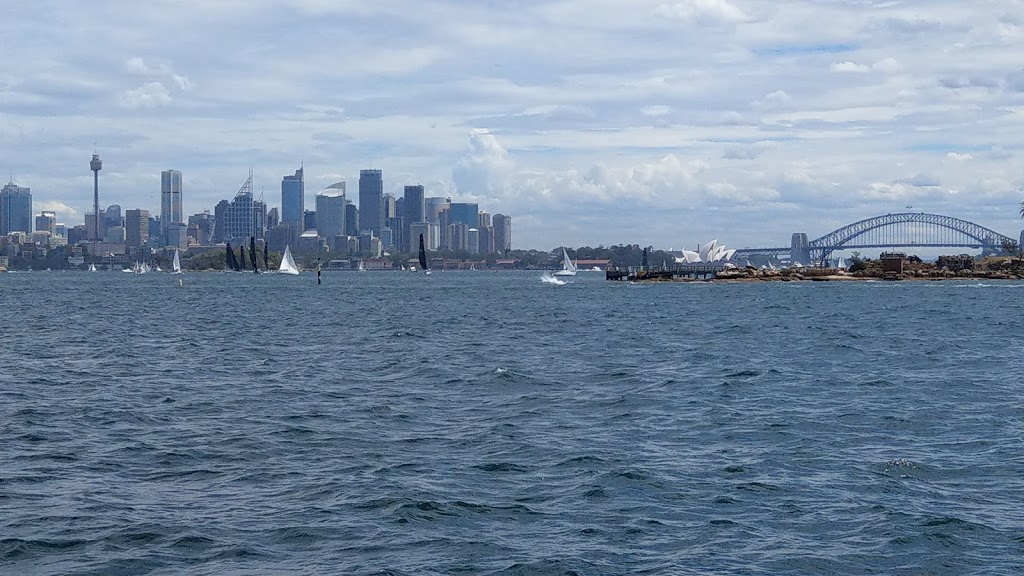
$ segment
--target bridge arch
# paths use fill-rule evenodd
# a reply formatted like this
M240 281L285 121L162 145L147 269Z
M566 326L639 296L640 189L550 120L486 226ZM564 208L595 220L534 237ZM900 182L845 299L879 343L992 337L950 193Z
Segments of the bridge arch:
M977 248L996 251L1001 250L1004 242L1016 240L988 228L962 219L942 215L919 212L888 214L865 219L842 227L808 243L810 250L823 261L829 258L833 251L852 248L893 247L954 247Z

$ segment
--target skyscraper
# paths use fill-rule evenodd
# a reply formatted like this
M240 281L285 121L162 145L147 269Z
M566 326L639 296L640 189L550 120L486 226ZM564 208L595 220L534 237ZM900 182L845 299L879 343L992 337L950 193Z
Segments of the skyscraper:
M17 186L12 180L0 190L0 235L5 235L14 232L32 233L32 200L30 188Z
M385 221L390 218L399 217L405 214L398 214L397 200L392 194L384 194L383 199L383 218Z
M425 199L425 215L426 221L432 224L440 224L439 217L440 213L448 208L450 204L450 198L442 197L429 197Z
M361 230L372 230L378 236L383 225L383 183L381 170L375 169L360 170L359 189L359 217ZM350 232L351 236L356 234Z
M127 210L125 213L125 233L126 237L125 244L129 248L141 249L149 238L149 210L139 209Z
M350 201L346 201L345 210L345 228L347 236L357 236L359 228L359 209Z
M405 217L403 221L404 227L403 235L406 240L406 244L402 248L408 252L418 250L418 234L414 240L411 231L411 225L426 222L425 215L425 208L424 187L421 185L408 185L404 187L404 203Z
M40 232L49 232L51 236L56 236L56 216L55 212L49 211L42 211L35 219L35 231Z
M495 250L503 254L511 249L511 240L512 230L511 217L500 214L494 214L492 218Z
M182 173L177 170L170 169L161 172L161 232L164 236L172 223L184 223L182 208Z
M281 185L281 223L290 223L301 224L304 216L304 169L302 167L296 170L294 175L287 175L283 177Z
M318 235L327 239L329 243L333 243L336 236L346 236L345 225L346 200L345 193L345 182L339 182L328 187L316 196L316 222Z
M451 212L451 223L461 223L465 225L469 228L475 228L479 225L478 204L474 203L452 203L450 208Z

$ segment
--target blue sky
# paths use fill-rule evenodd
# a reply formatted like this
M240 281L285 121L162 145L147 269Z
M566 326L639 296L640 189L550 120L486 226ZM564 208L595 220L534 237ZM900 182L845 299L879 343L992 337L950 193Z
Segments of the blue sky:
M100 203L159 210L159 171L171 167L183 171L185 211L195 214L234 194L254 166L256 188L272 206L280 203L280 178L305 163L309 208L317 190L342 179L355 191L359 168L382 168L386 191L398 194L405 184L423 183L428 194L478 202L482 209L513 215L514 246L543 248L629 242L676 248L715 238L731 246L785 245L794 230L816 237L855 220L906 208L963 217L1015 237L1021 228L1016 206L1024 197L1020 139L1024 131L1024 3L1016 1L642 0L378 1L324 0L91 1L88 5L52 0L6 4L0 11L5 27L5 57L0 64L0 167L33 191L36 210L55 209L68 224L80 223L92 200L88 160L95 147L104 159Z

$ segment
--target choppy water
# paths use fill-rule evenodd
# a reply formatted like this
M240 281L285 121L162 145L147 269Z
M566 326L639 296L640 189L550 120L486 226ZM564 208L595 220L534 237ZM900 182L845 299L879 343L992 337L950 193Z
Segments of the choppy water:
M542 283L538 273L464 272L423 275L367 272L295 277L187 274L183 290L169 274L43 273L0 275L0 573L7 574L907 574L1019 574L1024 572L1024 452L1022 448L1024 283L697 284L640 286L606 283L601 274L582 274L566 286Z

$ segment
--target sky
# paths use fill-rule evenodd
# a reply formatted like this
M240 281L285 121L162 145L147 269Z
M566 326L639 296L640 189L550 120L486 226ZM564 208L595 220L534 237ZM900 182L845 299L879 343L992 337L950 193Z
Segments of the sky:
M360 168L383 169L386 192L400 196L404 184L424 184L427 195L479 203L481 210L512 215L515 249L629 243L679 249L715 238L731 247L787 246L792 232L806 232L811 239L863 218L910 209L967 219L1016 238L1022 227L1017 205L1024 199L1024 157L1018 142L1024 130L1024 2L1016 0L775 0L373 0L149 0L145 2L38 0L3 3L4 55L0 65L0 170L32 190L35 211L54 209L70 225L81 223L93 197L89 160L94 150L102 156L101 204L159 211L159 172L170 167L182 171L185 213L198 213L235 194L253 168L256 194L273 206L280 205L280 178L305 165L307 208L318 190L343 179L354 198Z

